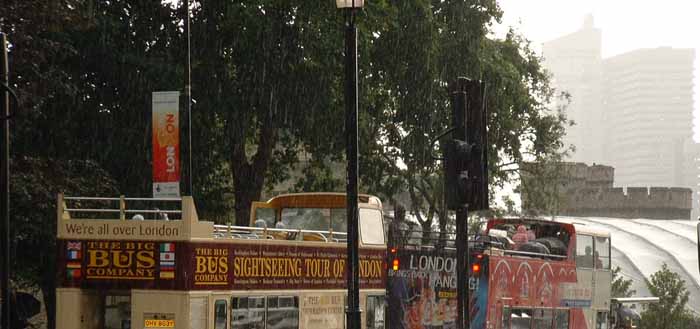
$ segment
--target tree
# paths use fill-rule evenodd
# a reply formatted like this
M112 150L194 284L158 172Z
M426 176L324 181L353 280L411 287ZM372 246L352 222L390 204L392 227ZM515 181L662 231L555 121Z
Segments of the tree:
M487 88L486 95L489 111L489 177L492 188L516 179L512 174L522 169L518 166L526 160L559 159L563 153L562 137L567 123L562 111L549 108L555 91L550 87L548 75L540 64L541 60L530 47L529 42L512 30L502 39L487 37L491 23L499 20L502 14L495 1L436 1L414 0L388 3L387 15L392 18L386 29L375 32L377 36L370 53L372 66L367 68L366 81L370 95L366 96L368 134L364 140L369 169L362 171L369 192L392 197L398 191L407 191L413 211L424 230L429 230L435 218L440 220L440 227L446 227L448 216L443 206L441 164L432 157L439 151L434 139L451 125L449 97L446 87L460 75L485 81Z
M659 303L653 303L649 305L647 310L642 313L642 324L643 328L666 329L690 328L693 317L686 308L690 293L686 290L685 281L681 279L680 275L669 270L668 266L664 263L661 269L652 275L650 279L646 281L650 291L653 295L659 298Z
M341 137L335 137L342 127L340 83L342 68L339 55L342 50L341 26L336 18L337 11L331 2L285 1L258 0L242 2L198 2L193 17L193 36L196 62L193 93L199 101L198 106L207 109L205 115L213 133L221 137L218 141L220 145L200 150L223 155L233 184L236 220L238 224L247 224L251 202L259 199L266 184L282 181L287 178L289 169L297 160L302 150L322 157L339 149ZM327 31L339 31L334 34Z
M611 297L615 298L618 297L630 297L636 293L636 291L630 289L633 282L632 280L627 280L622 276L620 275L621 269L618 265L612 270L613 280L611 287Z
M79 160L50 160L22 157L11 160L10 198L11 202L12 256L13 279L17 286L30 289L38 287L41 289L47 314L47 321L50 329L54 325L55 313L55 300L56 270L55 266L56 216L56 196L60 192L73 196L86 196L117 195L117 183L107 172L94 162Z

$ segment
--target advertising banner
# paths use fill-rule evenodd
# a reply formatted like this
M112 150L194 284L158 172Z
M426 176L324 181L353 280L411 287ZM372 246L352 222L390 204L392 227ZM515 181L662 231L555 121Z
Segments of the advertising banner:
M389 270L388 277L388 286L389 304L392 311L389 315L389 324L391 329L449 329L456 328L457 308L457 302L456 259L454 251L436 249L434 250L402 250L397 254L400 266L398 270Z
M145 241L73 240L59 240L58 247L59 281L63 286L70 287L97 288L129 288L174 289L183 278L176 278L175 269L178 265L176 259L176 250L183 248L176 248L175 242Z
M152 138L153 160L153 195L155 198L164 197L180 197L180 191L179 185L180 179L179 112L179 92L175 91L168 92L152 92Z
M346 287L346 249L338 248L250 244L223 245L218 243L206 244L198 243L190 245L192 249L189 253L192 271L191 281L187 285L192 289L215 289L222 286L232 289L313 289L341 289ZM385 281L385 250L363 250L360 254L360 284L362 288L384 289Z
M346 252L345 248L312 247L292 245L197 243L150 241L59 240L59 281L66 287L110 287L189 290L245 289L297 289L345 289L347 275ZM386 280L385 250L360 250L360 285L362 289L384 289ZM332 300L328 306L336 305Z

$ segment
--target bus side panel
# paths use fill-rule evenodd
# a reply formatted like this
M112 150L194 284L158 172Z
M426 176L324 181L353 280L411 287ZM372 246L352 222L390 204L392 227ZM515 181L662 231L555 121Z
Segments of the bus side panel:
M341 292L337 292L325 293L320 291L318 292L299 294L299 328L318 329L342 329L345 325L345 294Z
M570 324L570 328L575 329L588 329L593 327L589 326L586 317L582 308L572 308L570 311L571 317Z
M189 297L187 292L140 290L132 290L131 295L131 328L143 328L146 320L170 320L174 321L174 328L190 328L190 318ZM205 327L200 328L205 329Z
M100 328L100 319L99 308L100 302L97 294L87 290L82 290L75 288L56 288L56 329L96 329Z
M488 258L482 259L474 257L470 259L468 288L470 292L469 310L470 318L470 328L486 328L487 316L489 312L488 308L489 284L489 265ZM491 317L498 319L498 312L492 306Z

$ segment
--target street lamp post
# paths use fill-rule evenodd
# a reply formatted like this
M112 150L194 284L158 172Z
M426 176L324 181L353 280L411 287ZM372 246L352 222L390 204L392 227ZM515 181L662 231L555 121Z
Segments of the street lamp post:
M348 303L346 311L347 329L359 329L361 325L361 311L359 307L359 267L358 224L358 95L357 40L357 32L355 24L355 12L363 7L364 0L336 0L337 7L345 11L346 18L345 27L345 102L346 116L345 120L346 140L347 172L347 190L346 194L347 212L347 261L349 270L347 274Z
M1 277L0 281L2 302L1 312L2 316L2 321L0 328L5 329L11 329L11 308L16 307L12 304L12 294L10 284L10 273L11 269L10 254L9 193L9 121L10 117L9 104L10 89L9 84L9 68L8 63L7 40L5 33L0 32L0 66L0 98L0 236L2 255L2 263L0 267L0 273ZM15 94L15 102L17 102Z

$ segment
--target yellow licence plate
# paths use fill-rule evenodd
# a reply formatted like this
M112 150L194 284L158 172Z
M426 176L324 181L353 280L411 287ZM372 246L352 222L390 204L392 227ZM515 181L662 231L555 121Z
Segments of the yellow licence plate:
M174 328L175 322L174 320L170 320L150 319L146 319L144 325L147 328Z

